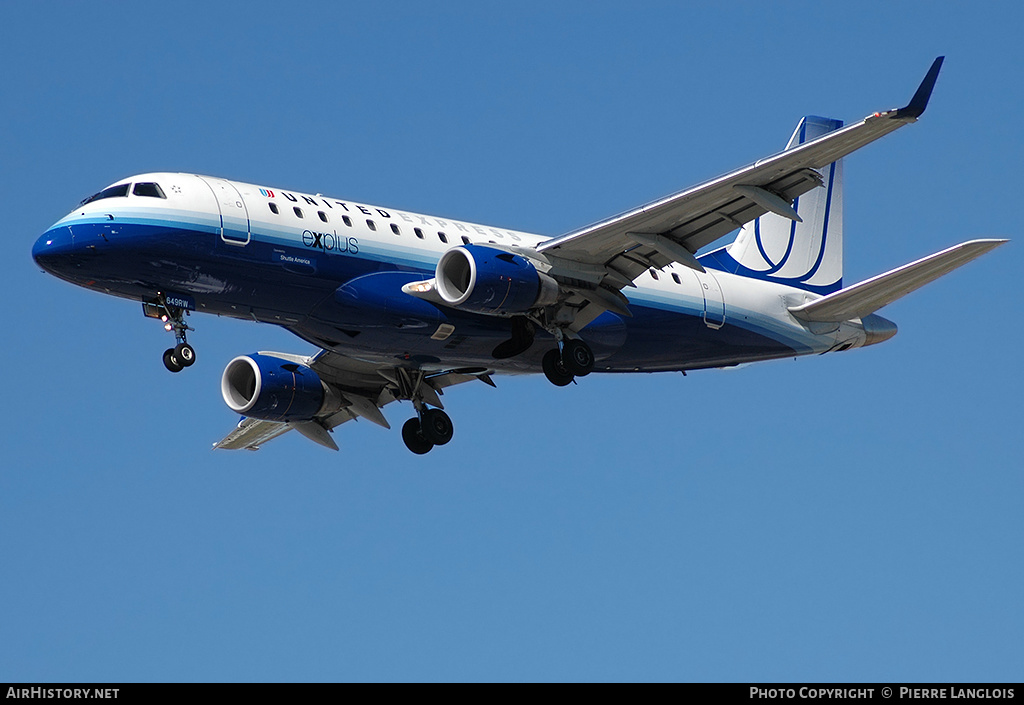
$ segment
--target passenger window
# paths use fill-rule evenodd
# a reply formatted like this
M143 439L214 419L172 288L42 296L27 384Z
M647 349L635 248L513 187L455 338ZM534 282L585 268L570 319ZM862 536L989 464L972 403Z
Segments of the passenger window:
M676 273L672 273L672 277L676 284L681 284L681 281L678 274Z
M417 227L418 228L414 228L414 232L417 238L422 239L424 238L424 235L421 229Z
M128 195L130 184L126 183L107 188L96 194L84 200L79 204L82 205L107 198L116 197L122 197Z
M352 227L352 222L348 215L343 215L342 219L343 219L344 224L349 227Z
M132 192L135 196L153 197L166 199L166 197L160 186L156 183L152 182L141 182L134 185Z
M463 243L466 245L472 244L471 243L470 239L466 236L462 236L461 238Z
M279 214L279 210L277 204L273 202L269 202L268 205L271 212L275 214Z
M444 232L438 232L438 236L441 242L446 243L448 242L446 235Z
M376 231L376 226L374 221L370 219L366 220L367 225L371 231Z
M293 210L295 214L298 218L303 218L304 216L302 211L301 208L297 207L293 207Z
M654 269L650 269L650 273L653 279L658 280L659 278L657 273Z
M324 222L328 222L328 216L322 211L318 211L318 215L320 219Z
M400 227L393 223L390 226L393 233L397 235L400 235Z

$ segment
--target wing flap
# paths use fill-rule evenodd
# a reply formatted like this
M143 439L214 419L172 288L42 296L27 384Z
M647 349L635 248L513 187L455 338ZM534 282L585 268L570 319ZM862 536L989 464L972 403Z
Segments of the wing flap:
M244 417L233 431L220 441L213 445L213 449L240 450L258 450L262 444L279 436L290 430L290 426L286 423L267 421Z
M823 322L839 322L864 317L982 255L1008 241L999 239L983 239L965 242L833 293L815 301L788 309L792 314L801 320Z

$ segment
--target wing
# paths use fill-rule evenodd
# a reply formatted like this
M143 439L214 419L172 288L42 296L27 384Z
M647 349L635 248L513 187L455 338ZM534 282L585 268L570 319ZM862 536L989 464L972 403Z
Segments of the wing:
M259 354L281 359L311 368L328 388L337 402L331 412L306 421L284 423L243 417L236 428L220 441L214 444L214 449L244 450L258 450L261 445L293 429L315 442L333 450L339 450L330 432L343 423L362 418L385 428L391 428L380 409L395 401L416 399L425 404L444 409L440 398L445 388L466 382L480 380L494 387L488 370L474 369L470 371L448 370L429 373L411 369L365 362L326 350L311 357L265 351Z
M874 114L859 122L837 130L690 189L669 196L569 234L543 242L535 250L547 257L555 270L571 268L571 264L590 270L603 267L607 272L594 296L582 295L599 305L613 294L600 288L616 290L628 284L650 267L661 267L675 261L703 272L694 252L769 211L799 221L791 204L795 198L820 185L822 181L817 170L903 126L916 121L926 108L944 57L937 57L907 107Z

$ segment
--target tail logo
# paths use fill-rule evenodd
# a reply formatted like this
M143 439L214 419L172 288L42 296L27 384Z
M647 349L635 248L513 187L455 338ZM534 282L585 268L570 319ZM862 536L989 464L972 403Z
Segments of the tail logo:
M726 248L715 252L709 262L715 261L724 269L740 275L776 282L819 293L829 293L842 287L842 163L840 159L821 170L823 185L795 199L793 206L803 220L798 223L773 213L765 214L743 227L735 241ZM800 121L788 144L787 150L842 127L842 121L810 116Z

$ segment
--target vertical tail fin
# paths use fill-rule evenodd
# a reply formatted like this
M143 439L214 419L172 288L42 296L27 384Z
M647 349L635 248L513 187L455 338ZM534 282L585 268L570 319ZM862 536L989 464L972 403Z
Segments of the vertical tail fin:
M842 288L843 251L842 236L842 159L821 170L823 187L815 189L796 199L793 206L804 222L799 223L772 213L765 214L742 228L735 241L718 254L719 261L733 259L735 273L785 284L826 295ZM800 121L785 149L810 141L842 126L842 120L808 116Z

